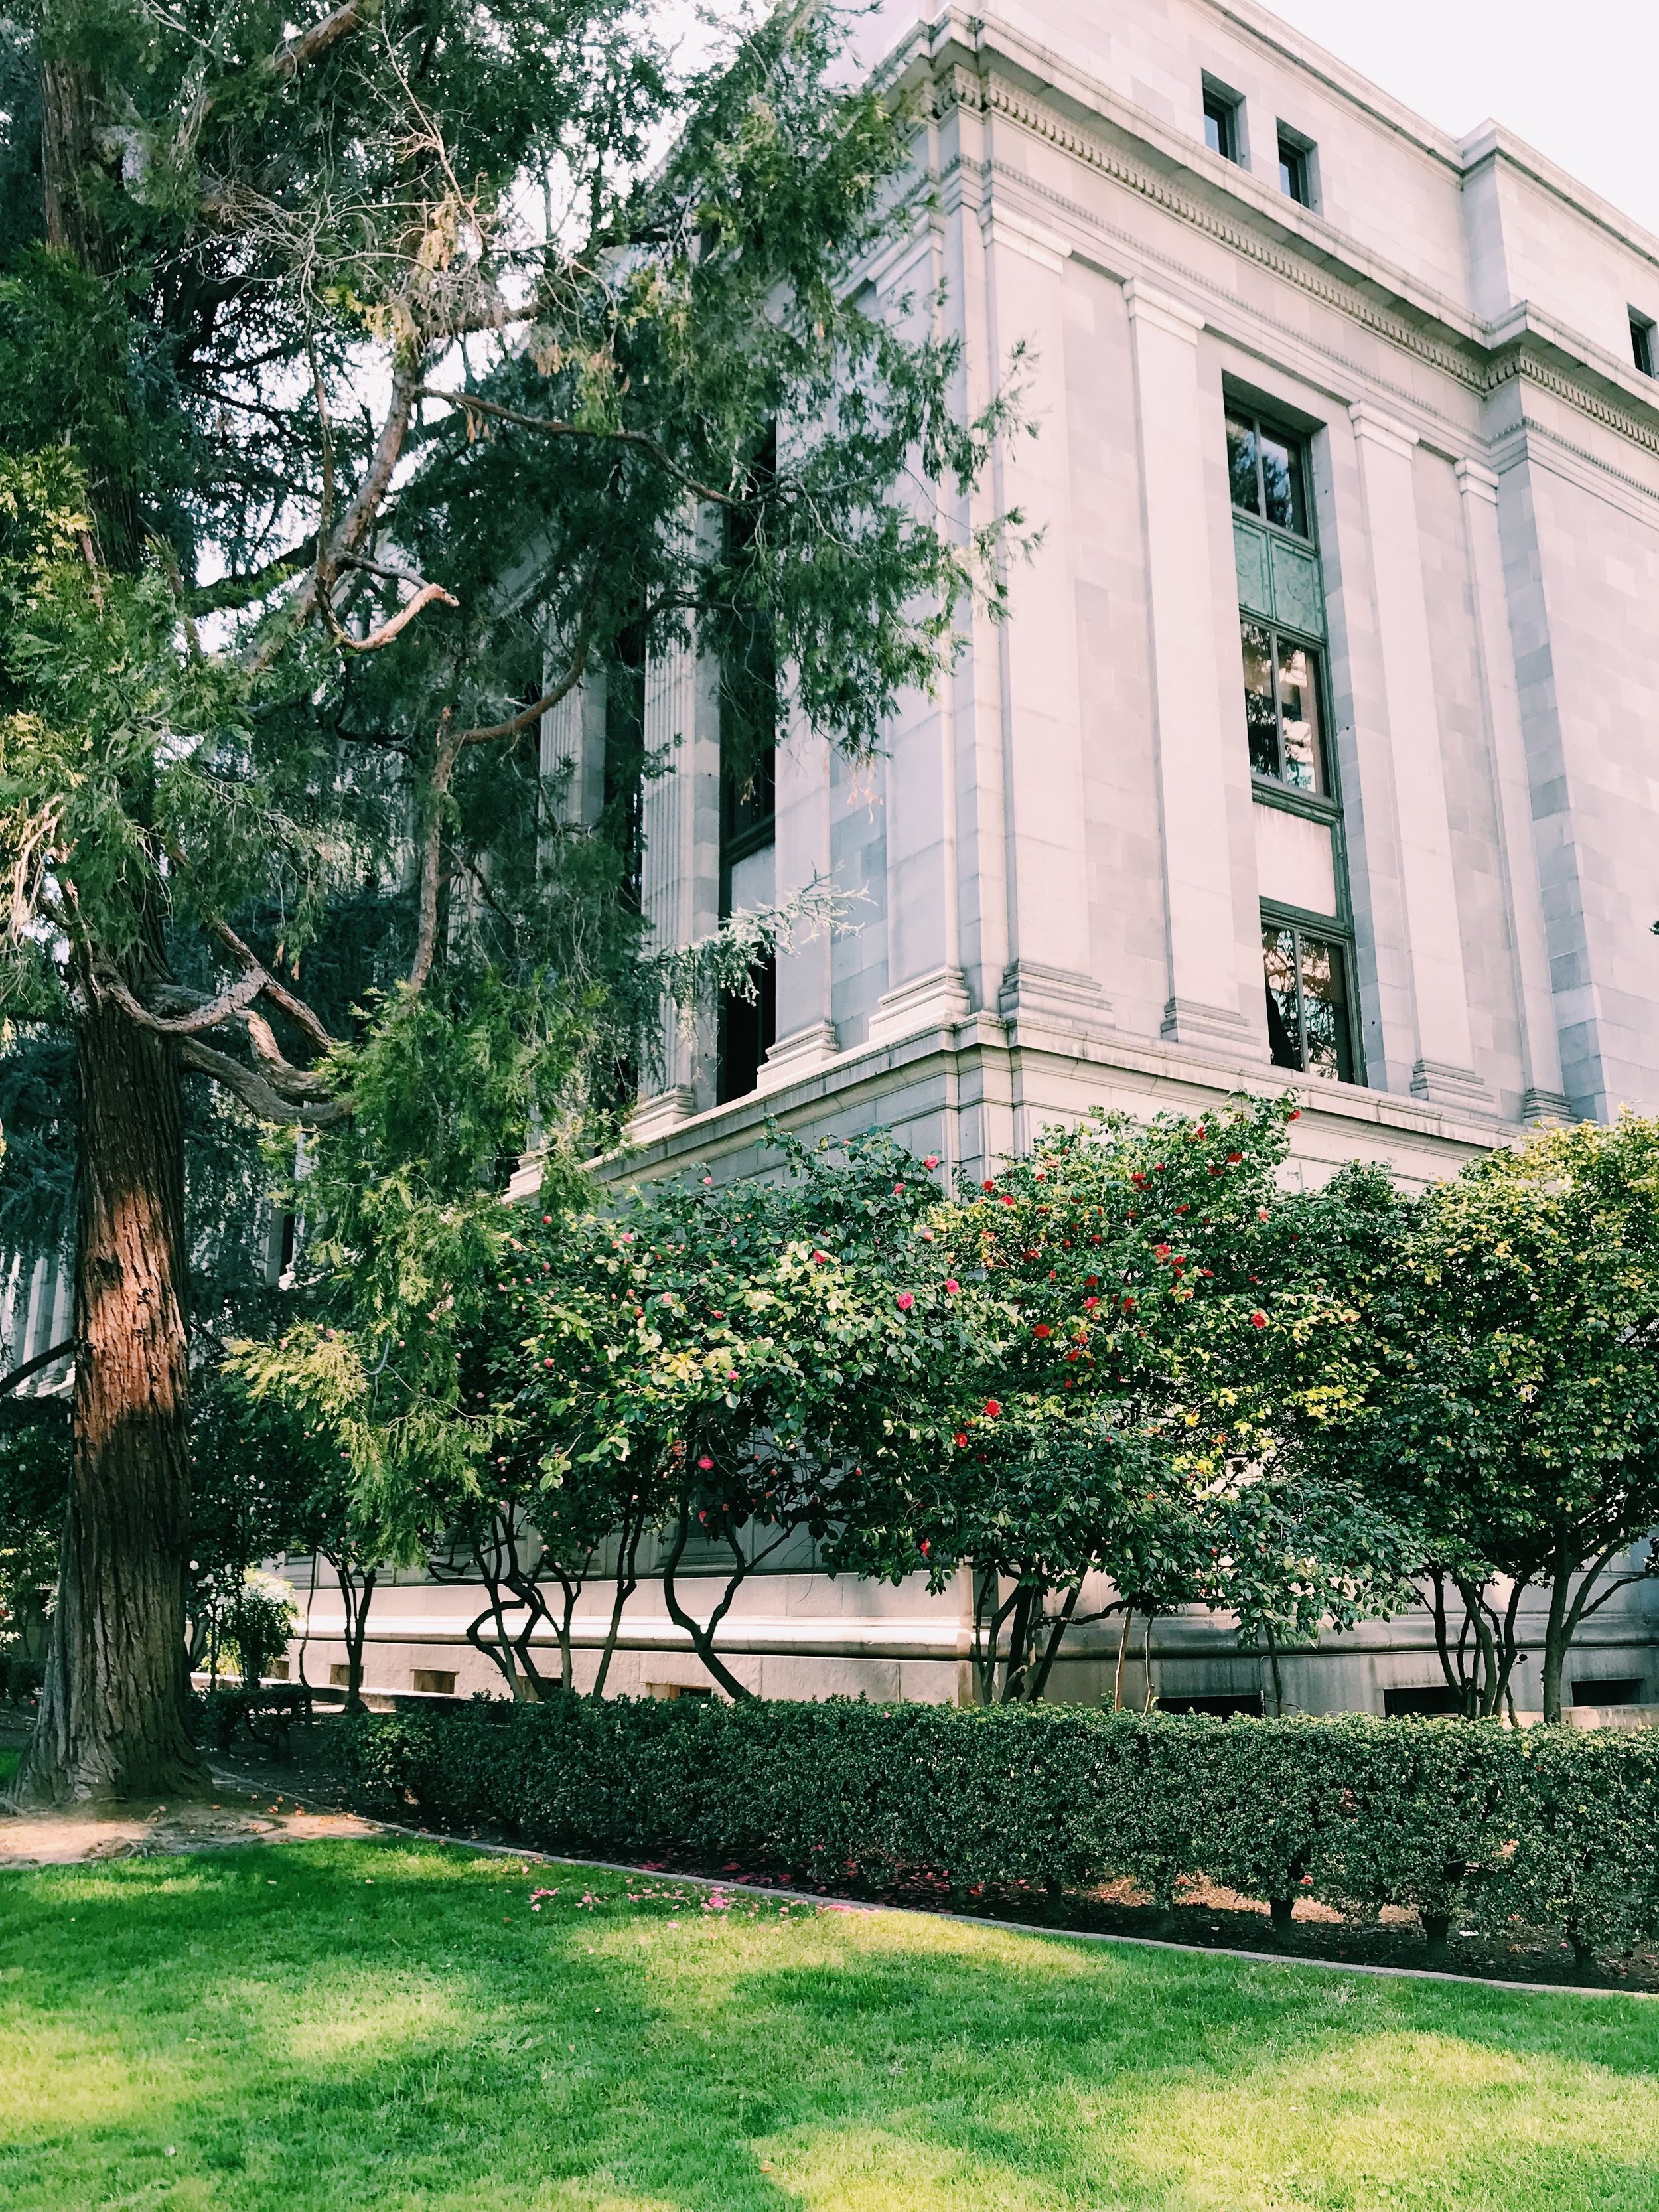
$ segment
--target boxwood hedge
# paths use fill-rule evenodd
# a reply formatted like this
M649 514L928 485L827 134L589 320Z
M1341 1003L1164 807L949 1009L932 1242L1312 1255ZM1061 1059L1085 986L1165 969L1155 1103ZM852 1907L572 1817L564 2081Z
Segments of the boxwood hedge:
M1431 1942L1443 1942L1451 1917L1492 1929L1511 1920L1561 1928L1579 1948L1624 1951L1659 1936L1659 1731L1511 1730L1498 1723L1346 1716L1267 1720L1120 1713L1058 1705L968 1710L832 1699L817 1703L590 1700L563 1697L535 1706L480 1698L459 1712L367 1717L348 1735L351 1788L363 1808L507 1834L535 1847L605 1856L772 1869L805 1881L887 1881L906 1869L931 1869L957 1888L1022 1881L1057 1891L1127 1876L1164 1905L1182 1875L1200 1875L1273 1905L1282 1919L1298 1893L1364 1911L1388 1904L1418 1907Z

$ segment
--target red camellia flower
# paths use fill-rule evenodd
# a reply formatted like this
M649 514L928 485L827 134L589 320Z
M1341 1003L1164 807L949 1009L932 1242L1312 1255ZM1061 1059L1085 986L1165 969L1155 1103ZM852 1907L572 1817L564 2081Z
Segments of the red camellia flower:
M895 1184L893 1188L894 1194L901 1194L905 1188L904 1182L901 1182Z
M1263 1328L1267 1326L1267 1316L1263 1311L1257 1310L1249 1316L1252 1326L1259 1329Z
M982 1182L981 1189L987 1193L994 1193L995 1188L994 1181L988 1179Z
M955 1445L957 1449L964 1449L968 1448L969 1439L967 1434L963 1431L957 1431L953 1439Z
M1132 1183L1138 1188L1144 1188L1147 1187L1147 1177L1144 1173L1135 1172L1131 1178Z
M1301 1119L1301 1109L1293 1109L1287 1118L1291 1122Z
M986 1401L985 1413L988 1418L994 1419L1000 1416L1001 1409L1000 1401L993 1399Z
M1132 1295L1125 1295L1121 1301L1121 1310L1126 1312L1133 1310L1137 1303L1136 1298Z
M1053 1334L1052 1328L1048 1323L1039 1323L1035 1326L1033 1334L1038 1338L1047 1338Z
M1231 1151L1227 1156L1228 1164L1241 1164L1243 1156L1241 1152Z
M923 1160L924 1168L931 1170L939 1164L939 1156L929 1156Z
M1085 1310L1092 1310L1098 1306L1100 1301L1097 1296L1091 1296L1084 1301Z
M925 1557L929 1555L931 1548L929 1540L922 1540L920 1548L921 1554Z
M827 1264L830 1255L820 1250L814 1250L812 1256L815 1262L818 1264Z
M945 1282L944 1288L948 1294L956 1294L959 1290L959 1284L955 1278L947 1278Z
M714 1465L713 1458L706 1455L700 1457L698 1462L699 1468L705 1471L711 1470Z
M896 1304L901 1311L908 1311L914 1306L914 1295L907 1291L897 1294Z

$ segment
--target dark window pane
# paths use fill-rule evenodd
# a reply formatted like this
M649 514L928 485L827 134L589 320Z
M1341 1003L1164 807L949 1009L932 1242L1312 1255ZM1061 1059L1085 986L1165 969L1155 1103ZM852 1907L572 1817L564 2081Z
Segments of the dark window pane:
M1206 93L1204 100L1204 117L1206 141L1210 149L1229 161L1237 161L1238 157L1237 113L1235 105L1221 94Z
M1306 649L1281 640L1279 650L1280 707L1284 781L1298 788L1316 793L1324 790L1319 711L1316 655Z
M1305 526L1299 455L1288 443L1266 432L1259 432L1267 520L1285 528L1305 535Z
M1328 1079L1352 1079L1342 954L1339 946L1304 937L1301 939L1300 976L1305 1041L1305 1065L1308 1072Z
M1226 424L1229 469L1232 503L1237 507L1259 517L1261 506L1257 477L1255 435L1253 425L1229 416Z
M720 1004L718 1042L717 1103L725 1103L750 1094L757 1087L760 1066L775 1039L775 956L758 963L753 972L757 996L751 1001L735 993L725 994Z
M1267 926L1262 932L1267 1002L1267 1017L1272 1060L1275 1065L1290 1068L1301 1067L1299 987L1296 932Z
M1248 738L1252 773L1276 779L1279 774L1278 722L1273 694L1272 635L1265 626L1246 620L1241 625Z
M1651 376L1656 374L1655 325L1644 319L1633 315L1629 319L1634 364L1641 373Z
M1310 170L1307 151L1282 137L1279 139L1279 161L1280 190L1302 206L1310 205Z

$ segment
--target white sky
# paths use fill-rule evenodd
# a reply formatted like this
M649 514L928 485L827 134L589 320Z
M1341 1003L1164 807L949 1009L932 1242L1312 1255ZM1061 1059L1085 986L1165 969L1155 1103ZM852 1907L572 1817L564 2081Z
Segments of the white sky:
M1659 89L1659 0L1265 0L1273 12L1431 122L1460 137L1489 118L1502 123L1656 234L1659 234L1659 135L1655 130L1656 94Z

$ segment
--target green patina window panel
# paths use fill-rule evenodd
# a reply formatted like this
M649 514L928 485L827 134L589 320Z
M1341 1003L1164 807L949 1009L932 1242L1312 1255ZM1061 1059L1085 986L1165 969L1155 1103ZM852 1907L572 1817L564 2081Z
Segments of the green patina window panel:
M1235 552L1240 605L1243 610L1271 618L1273 610L1268 542L1265 532L1234 517Z
M1325 635L1325 619L1318 558L1315 553L1275 538L1270 544L1275 619L1282 624L1322 638Z
M1320 640L1326 635L1325 611L1317 552L1236 515L1233 519L1237 584L1241 609Z

